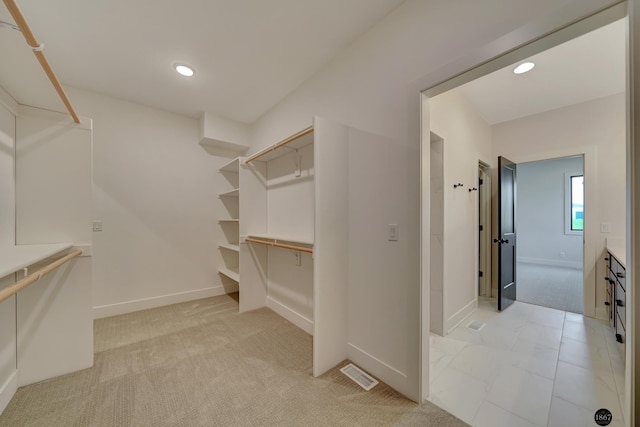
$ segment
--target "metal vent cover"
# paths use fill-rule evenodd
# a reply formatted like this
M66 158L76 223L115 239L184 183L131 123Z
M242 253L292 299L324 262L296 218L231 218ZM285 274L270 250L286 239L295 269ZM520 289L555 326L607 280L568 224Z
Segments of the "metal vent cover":
M467 325L467 328L477 331L480 331L486 324L486 323L475 320L474 320Z
M356 366L351 363L340 369L341 372L343 373L367 391L371 390L372 388L376 386L379 382Z

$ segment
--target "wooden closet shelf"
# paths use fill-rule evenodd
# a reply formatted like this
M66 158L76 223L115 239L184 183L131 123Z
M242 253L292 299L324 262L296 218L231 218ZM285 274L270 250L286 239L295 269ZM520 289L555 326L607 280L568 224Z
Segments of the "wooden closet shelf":
M313 243L298 241L294 239L286 238L281 238L272 236L254 235L250 235L245 238L246 241L254 243L294 250L309 253L313 253ZM302 245L308 245L306 246L300 246Z
M250 156L245 160L245 164L260 158L261 161L269 161L283 154L274 151L278 149L287 146L294 149L298 149L313 143L313 126L305 129L290 137L264 149Z

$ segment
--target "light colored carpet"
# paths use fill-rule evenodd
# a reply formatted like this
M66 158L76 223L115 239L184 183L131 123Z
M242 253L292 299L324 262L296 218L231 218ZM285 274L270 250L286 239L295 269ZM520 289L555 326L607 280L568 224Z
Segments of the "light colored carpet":
M430 403L416 405L382 383L369 392L363 390L335 368L319 378L312 378L312 338L267 308L238 315L237 294L200 300L95 321L95 367L40 383L20 388L0 418L1 426L280 426L466 426L463 422Z
M548 266L525 263L518 263L516 268L517 280L517 300L523 302L581 314L583 313L583 285L582 270L569 268Z

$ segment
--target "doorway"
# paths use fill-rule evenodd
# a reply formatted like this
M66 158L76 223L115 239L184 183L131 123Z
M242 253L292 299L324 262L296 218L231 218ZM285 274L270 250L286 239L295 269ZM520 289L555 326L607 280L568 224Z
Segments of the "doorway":
M599 193L595 192L595 175L601 179L608 175L603 171L596 173L602 165L601 156L607 155L608 148L598 149L599 142L578 144L571 145L580 138L564 138L554 134L552 138L541 138L540 134L533 132L526 137L526 144L513 138L508 138L509 129L505 127L501 129L503 145L495 146L489 150L492 159L496 158L496 153L504 154L518 162L527 162L558 157L577 155L583 155L585 178L585 205L600 199ZM596 317L597 295L596 281L598 273L596 265L599 261L601 246L599 231L602 218L595 217L593 221L585 222L583 254L588 254L590 263L589 268L583 264L585 282L587 287L584 297L584 313L590 317ZM459 80L443 83L440 89L436 87L424 92L423 103L423 111L428 112L423 118L423 128L427 130L431 129L430 125L435 116L431 103L433 97L461 84ZM521 143L521 147L525 146L529 148L516 153L508 144ZM485 150L480 147L477 151L480 158L487 159ZM629 125L623 122L622 140ZM476 298L481 292L480 283L474 291ZM461 199L460 193L452 193L454 201ZM622 205L621 211L626 211L624 196L620 201ZM628 237L629 235L622 226L621 233ZM443 134L444 139L449 140L449 135ZM620 96L624 104L625 94ZM450 185L446 185L447 191L451 191ZM576 127L574 131L581 131L580 127ZM607 25L601 21L598 26ZM458 152L455 159L461 159ZM480 258L478 254L478 265L480 265ZM476 69L477 74L483 72ZM617 164L625 164L623 160ZM480 235L474 230L475 236ZM475 275L480 270L476 268ZM460 265L466 264L461 260ZM628 413L628 406L624 412ZM476 284L475 277L472 283ZM623 106L622 117L625 108ZM456 174L456 178L462 174ZM596 152L598 159L596 163Z
M542 160L518 164L516 219L518 230L516 280L518 284L517 300L523 302L575 313L583 314L583 235L588 208L584 202L584 173L583 156L576 156Z

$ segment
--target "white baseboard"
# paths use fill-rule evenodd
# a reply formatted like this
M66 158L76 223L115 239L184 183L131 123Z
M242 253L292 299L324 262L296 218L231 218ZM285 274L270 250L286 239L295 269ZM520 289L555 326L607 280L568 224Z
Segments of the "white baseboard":
M523 263L541 265L560 267L576 269L580 270L584 267L582 262L561 260L547 259L527 257L518 257L517 260L518 263Z
M608 321L609 319L608 313L606 307L596 307L595 313L595 317L598 319L604 320Z
M219 286L165 295L107 305L93 307L94 319L96 319L118 315L184 302L194 300L222 295L239 291L237 285L232 285L228 286Z
M306 332L311 335L313 335L313 321L305 317L270 297L267 297L267 307Z
M476 298L473 300L452 316L448 319L445 320L445 328L444 326L445 336L448 334L459 325L478 308L478 299Z
M17 390L17 371L14 371L13 373L5 383L0 390L0 414L3 412L15 394Z
M406 395L411 395L407 388L407 375L389 365L363 350L348 342L347 353L347 358L367 372L385 383L394 389Z

